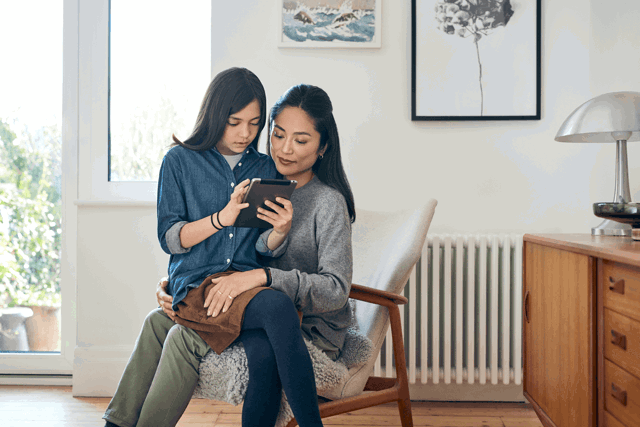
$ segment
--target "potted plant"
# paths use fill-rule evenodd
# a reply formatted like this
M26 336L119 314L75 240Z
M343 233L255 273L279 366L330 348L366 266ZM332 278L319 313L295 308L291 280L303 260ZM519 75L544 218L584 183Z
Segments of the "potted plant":
M61 228L60 185L60 133L56 126L30 131L26 126L19 137L11 130L7 122L0 120L0 225L0 308L30 307L34 314L27 318L25 324L31 351L59 351L60 268Z
M22 197L16 189L0 188L0 216L2 220L0 227L0 243L4 249L1 257L3 261L0 270L0 294L4 296L3 304L7 307L28 307L33 311L33 315L27 318L25 323L30 351L60 351L59 338L60 281L59 274L60 224L51 212L53 208L52 204L43 196L30 199Z

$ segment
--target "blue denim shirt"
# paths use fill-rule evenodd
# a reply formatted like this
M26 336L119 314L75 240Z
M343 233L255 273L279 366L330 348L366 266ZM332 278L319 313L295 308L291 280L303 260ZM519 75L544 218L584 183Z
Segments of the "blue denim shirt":
M169 280L168 293L173 296L173 308L184 298L190 288L198 287L207 276L227 270L231 268L241 271L260 268L257 258L255 245L261 230L254 228L245 228L227 227L187 250L176 244L175 234L187 223L202 219L224 208L229 201L235 185L248 178L260 178L269 179L276 178L277 171L271 158L249 147L232 171L224 157L215 149L204 151L193 151L177 145L166 153L161 167L158 181L157 204L158 236L162 249L170 255L168 271Z

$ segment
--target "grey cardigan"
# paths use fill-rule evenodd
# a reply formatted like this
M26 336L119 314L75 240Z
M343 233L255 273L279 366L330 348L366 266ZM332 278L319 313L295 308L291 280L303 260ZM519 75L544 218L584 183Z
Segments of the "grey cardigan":
M262 234L256 245L258 252L271 257L268 261L272 277L272 287L285 293L290 297L298 309L303 312L303 329L311 332L312 338L316 333L340 349L343 347L346 331L350 324L351 312L348 302L352 276L351 224L345 199L340 192L326 185L314 176L310 182L294 191L291 198L293 209L293 216L291 229L285 241L273 252L268 250L266 243L270 230Z

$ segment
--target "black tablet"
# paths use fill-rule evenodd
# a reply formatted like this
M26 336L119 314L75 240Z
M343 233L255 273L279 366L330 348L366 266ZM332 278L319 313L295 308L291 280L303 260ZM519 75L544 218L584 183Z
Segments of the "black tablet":
M234 224L235 227L272 228L272 225L265 221L257 218L257 208L261 207L268 210L273 210L266 206L264 202L269 200L275 203L276 197L281 197L286 199L290 198L297 184L296 180L272 179L267 179L253 178L242 202L249 203L249 206L241 211Z

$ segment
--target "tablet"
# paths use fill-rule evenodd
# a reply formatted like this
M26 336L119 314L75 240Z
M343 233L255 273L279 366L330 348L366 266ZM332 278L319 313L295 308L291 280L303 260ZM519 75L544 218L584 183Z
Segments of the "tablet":
M257 208L261 207L268 210L273 210L265 205L264 201L269 200L275 203L276 197L281 197L286 199L290 198L297 184L296 180L272 179L267 179L253 178L250 183L244 198L243 203L249 203L249 207L241 210L233 226L237 227L272 228L272 225L265 221L257 218Z

